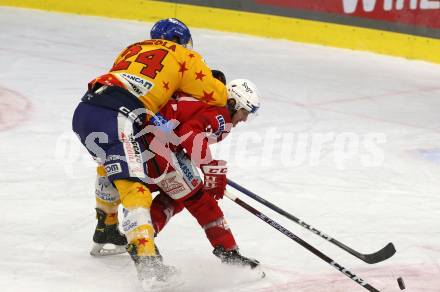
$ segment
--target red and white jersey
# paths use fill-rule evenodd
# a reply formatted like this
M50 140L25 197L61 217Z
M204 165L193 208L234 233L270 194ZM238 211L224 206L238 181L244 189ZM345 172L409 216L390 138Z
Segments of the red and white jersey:
M230 114L226 106L222 107L209 105L194 98L184 96L174 100L170 100L159 112L168 120L177 120L179 124L174 130L175 134L180 137L180 145L191 158L192 162L197 166L201 164L209 163L212 159L211 153L209 149L209 144L217 143L224 139L230 131L232 127Z

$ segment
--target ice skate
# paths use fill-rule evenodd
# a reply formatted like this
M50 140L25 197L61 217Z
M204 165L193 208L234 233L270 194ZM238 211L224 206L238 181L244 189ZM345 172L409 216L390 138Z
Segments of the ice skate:
M120 232L118 228L118 224L108 225L104 224L107 214L98 208L96 209L98 221L93 238L94 245L89 253L93 256L103 256L121 254L126 252L126 248L127 242L126 237Z
M218 257L221 261L222 263L245 266L249 267L253 269L259 266L259 261L255 259L248 258L243 256L239 253L238 249L234 249L227 251L222 247L218 246L213 250L213 254Z
M136 253L136 246L133 244L128 244L127 250L134 262L137 272L138 278L144 290L149 292L164 291L168 291L177 287L183 283L178 277L179 273L178 269L173 266L163 264L163 257L159 254L152 256L138 256ZM156 245L155 247L156 251L158 252Z
M260 269L260 263L257 259L248 258L244 256L239 253L238 248L226 251L223 247L218 246L213 250L213 254L218 257L221 261L223 263L231 265L247 267L253 270L258 271L260 277L263 278L265 277L265 273Z

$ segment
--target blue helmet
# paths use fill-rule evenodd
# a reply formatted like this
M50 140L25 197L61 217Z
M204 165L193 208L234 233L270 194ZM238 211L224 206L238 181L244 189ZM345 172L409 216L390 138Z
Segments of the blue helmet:
M192 39L190 31L188 27L184 23L179 20L175 18L170 18L161 20L155 23L150 32L151 39L163 39L173 41L185 47L192 48Z

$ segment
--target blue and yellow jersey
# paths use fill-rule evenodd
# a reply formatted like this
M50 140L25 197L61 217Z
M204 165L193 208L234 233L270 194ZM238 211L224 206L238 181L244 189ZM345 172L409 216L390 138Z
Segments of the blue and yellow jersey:
M114 86L119 86L124 88L141 100L145 108L155 113L161 109L175 92L180 92L205 102L210 105L225 106L227 99L227 92L224 84L213 77L210 69L197 52L190 50L173 42L165 40L148 40L130 45L117 57L110 72L95 79L88 84L90 88L99 83Z

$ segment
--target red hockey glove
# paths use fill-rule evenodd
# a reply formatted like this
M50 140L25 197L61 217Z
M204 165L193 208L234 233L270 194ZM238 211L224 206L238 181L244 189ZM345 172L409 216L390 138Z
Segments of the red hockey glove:
M211 196L217 200L221 199L224 195L226 187L226 182L227 184L226 178L227 170L226 161L220 160L214 160L208 164L201 165L201 169L204 175L204 188Z

